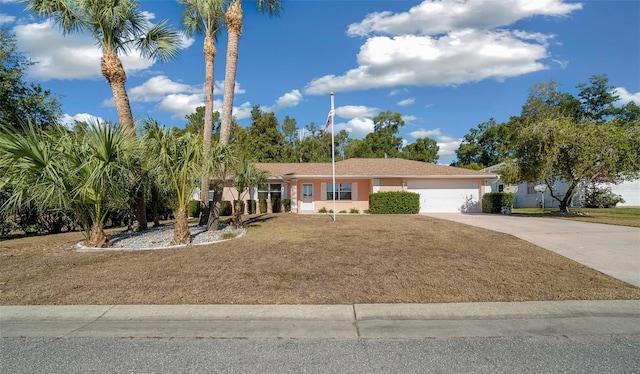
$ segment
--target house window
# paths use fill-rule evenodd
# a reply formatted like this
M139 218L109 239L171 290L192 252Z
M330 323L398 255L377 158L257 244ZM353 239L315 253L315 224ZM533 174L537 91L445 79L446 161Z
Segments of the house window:
M535 194L537 193L535 189L535 183L532 183L528 182L527 185L527 194Z
M498 185L498 192L504 192L504 186L505 185L502 184Z
M258 199L263 200L270 200L276 198L281 199L281 184L258 184Z
M352 183L339 183L341 184L336 184L337 188L335 190L335 200L352 200ZM334 188L334 184L327 184L327 200L333 200Z

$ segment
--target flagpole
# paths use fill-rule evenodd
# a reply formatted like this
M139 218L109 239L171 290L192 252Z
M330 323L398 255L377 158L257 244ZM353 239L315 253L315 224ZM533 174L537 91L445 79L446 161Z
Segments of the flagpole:
M335 148L334 135L334 119L335 115L334 110L334 93L330 91L331 105L330 113L332 113L331 118L331 142L332 148L331 146L332 158L332 180L333 186L332 190L333 194L333 221L336 222L336 191L335 166L335 151L334 146Z

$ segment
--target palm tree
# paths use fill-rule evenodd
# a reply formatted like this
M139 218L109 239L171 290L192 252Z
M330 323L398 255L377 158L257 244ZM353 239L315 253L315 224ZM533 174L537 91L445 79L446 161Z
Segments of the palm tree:
M17 132L6 126L0 126L2 130L0 137L0 171L3 177L0 187L7 187L11 194L2 209L15 210L29 204L34 204L43 210L47 208L75 214L85 233L85 245L101 247L111 246L104 232L104 223L111 206L109 202L121 200L129 194L128 188L133 168L131 163L132 155L137 149L137 143L133 134L113 124L93 122L85 132L70 132L59 124L48 130L37 128L31 124L25 127L25 132Z
M125 86L126 74L118 54L128 54L132 46L138 49L143 57L156 59L160 61L169 61L176 56L180 48L180 37L177 31L169 27L166 20L161 21L150 29L144 13L140 10L137 0L21 0L29 3L26 10L31 10L41 16L51 16L61 27L64 33L83 32L91 34L102 50L101 71L111 87L121 126L127 131L134 132L135 126L128 96ZM136 215L137 229L145 229L147 225L143 186L137 185L134 189L133 209Z
M128 97L125 87L126 75L118 54L127 54L132 46L139 50L143 57L166 61L172 60L177 54L180 48L179 33L169 27L165 19L149 29L144 13L139 8L137 0L22 0L28 3L27 9L32 11L41 16L52 16L61 27L64 33L85 32L91 34L102 50L101 69L103 75L111 87L121 126L128 131L134 131L135 127Z
M217 52L216 50L215 41L221 29L224 15L224 9L222 0L179 0L180 3L186 6L183 15L183 22L187 29L188 34L200 33L204 34L204 44L203 51L205 58L205 108L203 134L203 153L208 153L211 146L213 127L213 101L214 79L214 60ZM200 196L200 218L199 225L205 225L209 217L209 175L203 175L201 179Z
M233 165L232 167L234 175L233 183L238 195L236 200L234 198L235 203L233 217L233 226L237 228L242 225L242 210L244 197L251 186L265 182L268 176L267 173L254 167L250 161L246 159L243 159Z
M219 142L223 145L228 145L231 131L232 115L238 55L238 45L243 25L243 21L242 0L229 0L231 1L226 11L225 17L228 36L226 59L223 103ZM282 2L279 0L256 0L258 10L271 16L275 15L279 15L282 10ZM214 203L213 210L210 220L213 218L214 222L209 222L209 227L217 227L217 221L219 217L219 209L222 196L222 184L217 182L214 197Z
M229 140L232 117L232 113L237 65L239 40L243 26L243 21L242 0L231 0L225 15L228 37L226 57L225 77L221 127L220 134L220 144L227 144ZM256 0L258 10L271 16L278 15L282 12L282 2L279 0Z
M211 148L208 154L202 153L202 138L198 134L184 133L178 136L176 132L168 129L165 125L160 125L154 119L145 121L145 132L143 136L143 143L148 157L146 161L148 165L147 169L151 171L157 179L162 181L171 188L176 199L177 212L172 244L186 244L192 242L188 226L188 204L201 176L205 173L209 175L213 174L218 162L226 156L224 148L218 145Z

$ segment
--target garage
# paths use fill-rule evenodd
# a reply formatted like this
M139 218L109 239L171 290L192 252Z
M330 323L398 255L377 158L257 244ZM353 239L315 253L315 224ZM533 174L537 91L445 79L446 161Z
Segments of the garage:
M426 181L407 181L407 187L408 191L420 194L420 213L436 213L453 212L476 213L480 211L479 197L479 186L477 181Z

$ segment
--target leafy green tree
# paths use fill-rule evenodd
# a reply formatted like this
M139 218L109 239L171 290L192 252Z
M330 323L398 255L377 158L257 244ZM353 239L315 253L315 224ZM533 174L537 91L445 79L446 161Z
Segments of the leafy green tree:
M547 89L550 85L535 85L514 130L513 145L513 157L500 172L505 183L516 183L524 181L546 183L552 197L559 202L560 211L566 212L572 197L577 190L597 179L604 181L622 180L637 177L640 170L640 127L621 125L622 121L616 118L609 120L585 115L577 118L567 111L566 101L554 99L562 96L554 89ZM569 184L565 195L560 195L554 187L561 180Z
M468 134L465 135L459 147L456 151L457 161L456 166L464 167L468 165L478 165L482 168L497 164L511 157L511 138L513 133L514 123L510 122L499 124L492 118L488 122L484 122L478 125L478 127L470 129Z
M280 126L274 112L265 113L261 111L257 104L252 109L252 124L247 128L248 136L248 148L251 153L247 155L252 161L259 162L281 162L286 157L285 140L282 134L279 130Z
M416 140L416 142L408 144L402 149L401 156L402 158L411 160L427 162L432 163L436 163L439 157L438 155L439 147L436 141L432 139L428 138L421 138Z
M603 121L610 117L615 116L621 113L621 109L614 106L614 103L619 100L619 96L613 93L615 88L608 84L608 77L605 75L595 75L589 78L590 85L584 84L577 85L577 88L581 91L577 94L581 104L583 116L587 119L599 122Z
M125 201L129 195L130 180L135 177L132 153L136 153L138 144L133 133L124 130L119 126L106 123L91 123L87 131L71 132L59 125L52 126L48 131L30 124L22 133L1 125L3 131L0 135L0 170L2 174L1 187L7 187L10 195L2 209L16 210L33 203L43 211L50 209L75 213L84 229L87 245L100 247L111 246L104 232L104 222L114 202Z
M33 83L26 82L24 76L27 69L35 63L30 61L18 50L15 38L6 27L0 27L0 83L0 122L18 128L30 121L40 126L48 126L58 121L61 115L61 107L57 98L48 90L43 90L41 86Z
M351 141L351 144L345 146L345 158L374 158L399 157L403 139L395 135L399 133L400 128L405 125L400 113L393 113L388 110L378 114L373 120L374 124L374 131L366 135L362 141Z

